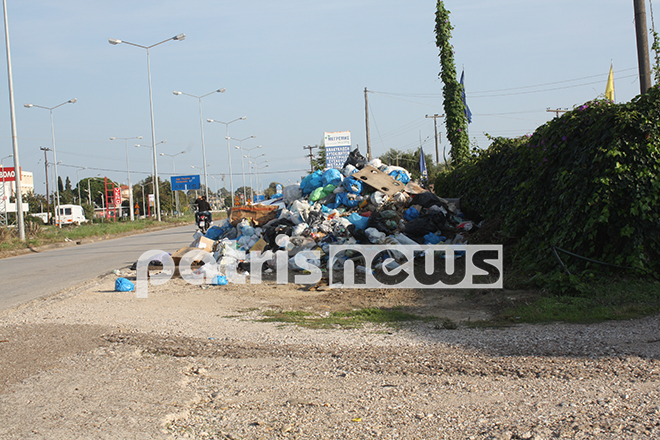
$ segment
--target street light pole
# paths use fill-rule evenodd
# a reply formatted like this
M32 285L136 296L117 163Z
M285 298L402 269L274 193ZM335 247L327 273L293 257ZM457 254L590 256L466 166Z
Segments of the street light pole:
M198 99L199 105L200 124L203 159L204 173L205 194L207 199L209 199L208 190L208 179L206 169L206 161L205 146L203 126L202 109L202 104L201 99L214 93L224 93L226 89L222 88L213 91L201 96L198 96L178 91L172 92L176 95L184 95L193 97Z
M156 138L155 131L153 107L152 88L150 66L150 60L149 49L172 40L181 41L185 39L185 34L182 33L150 46L144 46L129 42L111 38L109 39L109 43L113 45L117 45L122 43L145 49L147 56L148 79L149 89L150 109L151 123L153 154L153 161L154 177L155 181L154 186L155 199L157 219L160 223L161 219L159 192L158 176L157 171L157 156L155 147L156 143L155 138Z
M125 140L126 155L127 175L129 190L129 202L130 220L133 221L135 220L134 216L133 199L133 194L132 187L130 179L129 156L128 149L128 140L133 139L142 139L142 136L135 137L130 137L124 138L114 137L110 137L110 140Z
M79 172L82 170L88 169L86 168L88 167L85 167L77 169L77 178L78 196L78 204L79 202L82 206L81 198L80 187L80 181Z
M172 155L164 153L160 153L161 156L168 156L172 158L173 174L174 175L176 175L174 158L179 155L181 154L185 154L187 152L184 150L179 153ZM178 216L180 212L179 205L179 200L178 191L173 191L175 194L175 206L177 213Z
M228 134L228 128L230 124L239 120L245 120L246 116L241 117L229 122L224 122L216 120L211 119L207 119L207 122L215 122L223 124L226 126L226 134L225 138L227 141L228 159L230 180L231 198L231 203L233 208L234 204L234 199L235 193L234 195L233 177L231 163L231 159L230 138Z
M156 172L156 168L157 160L152 163L152 191L154 191L155 199L155 203L159 203L159 198L157 198L156 194L159 185L155 184L157 177ZM165 143L168 141L164 140L159 142L152 145L147 145L135 144L135 147L143 147L152 148L154 156L156 153L156 149L155 147L159 144ZM156 211L159 212L159 207Z
M243 179L243 186L244 202L247 202L247 199L245 185L244 167L243 160L243 155L241 155L241 160ZM251 138L256 138L256 135L252 135L243 139L237 139L229 137L227 138L233 140L234 140L240 143L241 145L239 146L235 146L236 149L238 149L242 150L242 143L244 141ZM259 146L255 148L259 148L262 146Z
M59 188L59 178L57 168L57 164L58 164L56 156L55 140L54 131L53 114L53 110L68 103L76 103L78 99L74 98L53 107L48 107L32 104L24 104L24 108L30 108L35 107L44 109L49 110L50 114L52 144L55 178L56 202L56 209L55 218L59 228L62 228L61 223L59 220L59 207L60 203Z

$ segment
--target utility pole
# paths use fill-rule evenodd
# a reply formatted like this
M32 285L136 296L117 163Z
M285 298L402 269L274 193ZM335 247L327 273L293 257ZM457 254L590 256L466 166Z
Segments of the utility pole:
M312 174L314 172L313 159L313 155L312 150L318 147L309 145L307 146L303 146L303 149L308 149L310 152L311 153L305 156L310 158L310 166Z
M437 119L445 116L441 115L435 114L431 116L427 115L424 117L428 118L432 118L434 121L435 141L436 159L436 163L439 164L439 138L437 128Z
M368 100L368 94L367 96L368 91L366 87L365 87L364 91L365 101L365 113L366 131L367 153L366 151L367 156L366 156L368 161L372 159L371 152L370 134L369 127L369 123Z
M568 111L568 109L553 109L547 108L547 110L545 111L549 112L556 113L556 117L560 117L559 116L560 113L564 113Z
M44 151L45 159L45 170L46 186L46 190L47 212L47 224L50 224L50 218L49 197L49 188L48 171L48 167L47 152L52 150L44 147L40 147L41 150Z
M641 94L644 94L651 86L650 68L649 53L647 33L646 10L644 0L633 0L634 7L638 60L638 64Z

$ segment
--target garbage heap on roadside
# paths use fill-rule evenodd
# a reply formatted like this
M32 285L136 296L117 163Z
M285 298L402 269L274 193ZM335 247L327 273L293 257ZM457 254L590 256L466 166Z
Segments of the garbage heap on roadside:
M328 246L334 244L466 244L470 233L475 231L478 226L465 219L458 206L458 200L441 198L412 181L410 173L402 167L386 165L376 158L368 162L356 149L350 155L342 169L331 168L309 174L298 184L284 187L282 193L261 204L232 208L226 221L221 225L213 225L204 236L197 232L189 248L180 249L176 254L182 254L192 248L200 248L212 253L220 268L233 266L248 271L251 251L273 251L271 269L275 267L276 253L287 252L290 270L301 270L295 256L303 250L319 250L321 259L308 262L324 269L327 263Z

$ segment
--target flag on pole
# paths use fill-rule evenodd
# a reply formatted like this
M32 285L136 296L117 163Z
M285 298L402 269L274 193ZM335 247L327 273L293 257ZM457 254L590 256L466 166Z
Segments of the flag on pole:
M428 180L428 174L426 165L425 158L422 146L420 144L420 164L419 162L421 178L424 180Z
M466 117L468 121L468 123L472 123L472 114L466 101L466 97L464 83L464 69L463 69L460 80L461 88L461 96L464 106L464 112Z
M614 92L613 71L613 64L611 64L605 92L605 97L609 100L613 102L614 102Z

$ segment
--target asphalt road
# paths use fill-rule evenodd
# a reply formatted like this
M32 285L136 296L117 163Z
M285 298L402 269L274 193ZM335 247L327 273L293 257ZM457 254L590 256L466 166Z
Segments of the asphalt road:
M132 265L143 252L150 250L160 250L172 253L182 247L187 246L193 241L192 237L196 229L195 225L190 225L86 244L8 258L0 259L0 310L16 306L34 299L50 295L111 272Z

